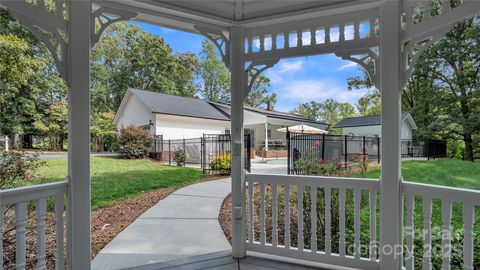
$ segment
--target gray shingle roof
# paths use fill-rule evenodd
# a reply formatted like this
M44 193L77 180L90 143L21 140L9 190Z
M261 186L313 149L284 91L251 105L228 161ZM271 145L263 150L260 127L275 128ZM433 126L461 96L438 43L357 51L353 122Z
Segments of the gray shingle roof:
M230 119L229 115L213 106L207 102L196 98L184 97L171 95L155 92L141 90L130 88L129 91L138 98L154 113L184 116L229 121Z
M342 120L335 125L335 128L353 127L362 126L366 126L381 125L381 116L379 115L372 115L374 116L370 116L356 117L346 118ZM410 115L408 112L403 112L402 115L402 122Z
M229 104L210 102L195 98L178 96L130 88L128 90L139 99L154 113L185 116L210 119L230 121L230 115L226 112L217 107L217 105L230 106ZM320 122L311 120L297 114L264 110L265 109L256 108L245 106L245 109L252 111L274 118L293 120L308 123L327 124Z

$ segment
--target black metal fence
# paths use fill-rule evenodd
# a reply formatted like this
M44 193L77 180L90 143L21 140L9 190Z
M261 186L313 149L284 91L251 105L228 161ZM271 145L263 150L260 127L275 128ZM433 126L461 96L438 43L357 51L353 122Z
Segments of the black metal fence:
M364 160L367 161L380 162L381 149L380 138L375 137L340 135L310 134L287 132L287 146L288 152L287 169L289 174L302 174L302 168L296 165L299 160L307 158L317 161L323 160L324 163L336 162L340 162L346 167L350 164L357 163ZM401 152L402 158L423 158L430 159L446 157L447 152L446 141L438 140L415 141L411 140L401 140Z
M175 164L174 156L174 152L179 149L183 149L186 155L185 165L196 165L203 169L205 172L216 173L217 171L213 170L210 165L213 160L225 154L232 152L231 138L230 134L204 134L202 137L186 139L174 139L164 140L162 136L152 137L150 154L152 158L171 164ZM244 139L245 163L245 169L250 172L251 166L250 158L251 152L251 148L250 135L246 133Z
M287 162L287 169L289 174L302 174L302 169L295 165L299 159L310 158L317 161L321 160L326 163L335 162L341 162L345 167L352 163L358 162L358 159L365 159L371 161L380 161L380 139L377 137L359 137L342 135L309 134L299 133L287 132L287 147L288 151Z
M434 140L430 139L425 141L401 140L401 153L403 158L425 158L430 159L441 158L446 157L447 153L447 145L446 141L440 140Z

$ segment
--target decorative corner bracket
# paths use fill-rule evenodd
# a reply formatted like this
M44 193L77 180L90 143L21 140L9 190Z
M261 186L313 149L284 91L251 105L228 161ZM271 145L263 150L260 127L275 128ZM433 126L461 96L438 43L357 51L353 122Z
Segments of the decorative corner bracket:
M368 75L370 80L374 86L378 89L380 89L378 66L379 57L377 53L370 48L366 49L359 49L337 52L336 51L335 55L342 58L342 59L354 62L364 68Z
M414 67L423 52L431 45L445 36L454 26L454 23L439 28L432 32L426 34L404 42L404 45L402 50L403 62L402 83L402 87L406 85L410 77L414 70Z
M64 1L56 1L54 10L48 10L44 1L39 1L35 4L24 1L18 1L12 0L10 1L3 1L2 4L8 8L10 15L17 19L21 25L28 29L33 34L46 45L47 49L51 52L53 59L61 77L68 82L67 63L68 47L67 45L68 35L67 31L68 27L67 21L64 15Z
M103 6L93 12L91 16L91 48L93 48L98 42L102 34L106 29L109 26L117 22L129 20L136 17L138 13L127 11L105 6ZM99 25L99 28L97 28L97 21Z
M194 26L195 29L201 34L213 42L213 43L216 47L220 53L223 62L227 68L230 68L230 42L229 40L223 32L218 30L208 28L200 26Z
M251 90L256 80L261 73L266 70L272 67L279 62L279 59L274 59L272 60L268 60L254 61L250 63L246 70L246 79L245 77L246 83L246 90L243 97L245 99L247 97Z

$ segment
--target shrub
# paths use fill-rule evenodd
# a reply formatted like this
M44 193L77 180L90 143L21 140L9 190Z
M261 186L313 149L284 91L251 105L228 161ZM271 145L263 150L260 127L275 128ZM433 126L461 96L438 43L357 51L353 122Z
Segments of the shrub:
M184 149L179 148L174 151L173 158L176 162L177 166L180 166L185 165L186 161L186 153Z
M294 163L294 168L300 173L304 175L311 175L334 176L341 176L345 175L347 171L344 166L344 163L332 161L333 162L326 162L322 159L317 159L316 153L317 149L315 147L308 149L305 153L304 157L301 158Z
M12 188L24 185L34 178L38 168L45 163L40 161L39 161L37 155L27 155L23 152L19 151L11 151L7 152L3 151L0 151L0 189L5 189Z
M231 167L231 155L228 153L224 153L215 158L210 164L211 169L222 173L230 173Z
M141 159L147 157L149 151L150 145L150 141L148 131L144 129L139 128L132 126L127 127L122 129L119 137L118 141L120 148L120 153L124 158L133 159Z

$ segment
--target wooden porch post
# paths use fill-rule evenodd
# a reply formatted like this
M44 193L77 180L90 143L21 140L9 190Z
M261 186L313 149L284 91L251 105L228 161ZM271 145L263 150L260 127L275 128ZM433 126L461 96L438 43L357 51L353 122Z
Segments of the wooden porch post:
M69 31L68 80L69 84L68 99L68 171L69 178L68 207L68 265L70 270L89 270L91 257L90 226L90 212L91 208L90 195L90 125L89 121L90 113L90 96L89 73L91 1L89 0L70 0L69 5Z
M244 92L246 91L245 84L245 77L244 42L244 28L234 26L230 30L230 53L231 75L231 132L233 154L232 155L232 167L231 171L232 181L232 252L234 258L242 258L246 256L246 250L245 243L246 239L245 230L245 216L243 209L245 188L244 155L243 146L244 142L243 113Z
M380 261L380 269L385 270L398 270L402 268L402 254L401 250L402 238L402 208L401 183L402 179L401 172L400 144L401 92L401 51L400 44L401 38L400 25L401 1L388 1L380 7L380 80L382 111L381 150L382 167L381 168L381 226Z

